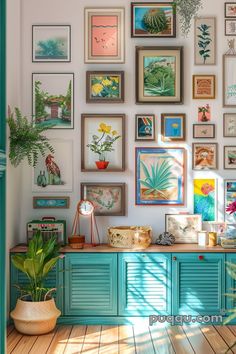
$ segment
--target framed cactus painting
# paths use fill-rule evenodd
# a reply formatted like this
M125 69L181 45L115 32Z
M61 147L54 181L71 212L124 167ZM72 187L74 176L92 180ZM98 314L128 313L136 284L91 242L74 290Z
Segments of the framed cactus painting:
M163 148L159 147L151 148L140 147L142 148L136 148L136 205L184 205L184 193L185 171L185 158L186 152L184 148Z
M167 2L163 3L159 2L136 2L131 4L131 36L134 37L164 37L162 38L176 37L176 17L175 4L172 2Z
M216 221L217 219L217 180L215 179L194 179L194 214L201 214L202 216L202 221Z
M216 21L215 17L196 17L195 20L195 65L212 65L216 64Z

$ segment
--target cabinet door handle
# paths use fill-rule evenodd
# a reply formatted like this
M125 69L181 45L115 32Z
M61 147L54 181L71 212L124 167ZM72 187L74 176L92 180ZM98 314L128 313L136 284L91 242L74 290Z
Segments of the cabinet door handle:
M174 255L173 260L176 261L177 259L176 255L175 257Z
M204 258L204 256L203 255L199 255L198 258L199 260L203 260Z

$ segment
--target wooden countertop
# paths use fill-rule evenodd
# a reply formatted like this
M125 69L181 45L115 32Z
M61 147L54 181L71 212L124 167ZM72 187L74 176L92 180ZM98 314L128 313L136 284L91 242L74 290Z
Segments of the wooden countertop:
M69 246L62 247L60 251L62 253L123 253L127 252L130 253L134 252L147 253L181 253L196 252L201 253L207 252L214 253L218 252L229 253L236 253L236 249L225 249L220 246L210 247L198 246L198 244L175 244L171 246L166 246L152 245L146 249L142 250L132 249L118 248L114 248L106 244L102 244L96 247L86 247L82 249L73 249ZM27 246L22 244L14 247L10 250L10 253L23 253L27 251Z

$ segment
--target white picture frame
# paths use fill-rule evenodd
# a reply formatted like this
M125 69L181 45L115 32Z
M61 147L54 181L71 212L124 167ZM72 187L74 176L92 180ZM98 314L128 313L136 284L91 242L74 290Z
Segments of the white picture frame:
M194 55L195 65L215 65L216 63L216 17L196 17L194 24Z
M165 217L165 231L166 231L172 234L175 238L175 243L198 243L198 232L202 230L202 216L198 214L166 214Z

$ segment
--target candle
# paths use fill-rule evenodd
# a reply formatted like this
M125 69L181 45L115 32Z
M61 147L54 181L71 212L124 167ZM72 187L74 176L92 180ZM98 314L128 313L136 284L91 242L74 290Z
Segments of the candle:
M209 232L209 246L212 247L217 245L217 233L215 232Z
M208 233L205 231L202 231L198 232L198 245L201 246L207 246L208 244Z

